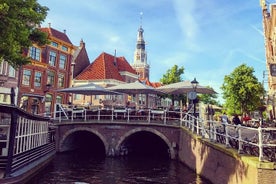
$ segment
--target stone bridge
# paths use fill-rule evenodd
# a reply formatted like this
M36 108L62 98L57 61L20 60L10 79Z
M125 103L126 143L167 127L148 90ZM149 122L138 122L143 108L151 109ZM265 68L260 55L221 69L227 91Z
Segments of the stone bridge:
M75 121L73 122L64 122L54 123L57 127L56 136L56 147L58 152L62 152L72 150L78 148L80 144L83 144L89 146L89 142L99 142L99 143L107 156L116 156L124 154L124 149L128 149L133 146L136 146L131 144L135 144L134 138L137 140L143 140L143 136L148 138L148 140L144 140L143 144L149 141L154 140L153 145L161 142L169 155L170 158L173 159L177 158L178 151L179 145L180 134L180 130L179 126L168 125L160 124L140 123L133 123L107 122L79 122Z

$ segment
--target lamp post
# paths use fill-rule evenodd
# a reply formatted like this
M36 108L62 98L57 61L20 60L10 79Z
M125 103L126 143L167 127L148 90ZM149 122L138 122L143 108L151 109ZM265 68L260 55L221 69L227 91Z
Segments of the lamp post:
M73 87L74 85L74 69L76 64L75 61L72 61L71 66L71 70L70 83L69 82L70 87ZM73 105L73 92L70 97L70 100L69 100Z
M198 82L195 77L193 81L191 81L191 83L193 88L192 95L189 95L194 97L190 98L193 100L194 112L194 128L196 125L197 132L198 130L196 118L196 106L197 94L196 90L198 83ZM193 130L194 132L194 129Z

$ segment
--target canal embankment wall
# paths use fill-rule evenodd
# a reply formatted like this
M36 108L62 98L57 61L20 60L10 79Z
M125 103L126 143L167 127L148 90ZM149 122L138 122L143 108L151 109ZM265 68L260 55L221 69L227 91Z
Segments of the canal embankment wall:
M226 148L225 145L221 145L213 143L209 140L193 134L188 130L186 128L182 128L180 135L179 150L178 154L179 160L195 171L198 174L204 177L209 180L215 184L225 184L223 183L232 184L276 184L276 163L270 162L260 162L257 157L243 155L236 152L238 151L231 148Z

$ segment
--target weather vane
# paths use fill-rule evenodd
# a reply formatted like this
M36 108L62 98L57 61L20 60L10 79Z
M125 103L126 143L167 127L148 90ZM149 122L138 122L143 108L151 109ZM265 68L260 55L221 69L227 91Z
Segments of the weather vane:
M140 24L142 27L142 24L143 12L140 12Z

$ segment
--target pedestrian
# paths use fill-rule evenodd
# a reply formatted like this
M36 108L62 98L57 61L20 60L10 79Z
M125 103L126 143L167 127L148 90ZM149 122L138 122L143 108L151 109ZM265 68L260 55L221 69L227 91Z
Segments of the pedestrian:
M224 114L221 116L221 122L226 124L227 122L228 124L228 115L227 117L226 113L222 113Z
M223 128L223 132L226 132L226 126L228 123L228 117L225 112L224 112L222 116L221 115L221 120Z
M244 116L242 120L243 120L243 122L246 126L250 126L250 121L251 119L249 115L248 114L244 114Z
M241 121L238 115L236 114L235 114L232 120L232 122L236 125L242 124L241 123Z
M239 130L239 126L237 125L241 125L241 121L238 115L236 114L235 114L232 120L232 121L235 125L235 131L236 137L239 137L238 130Z

